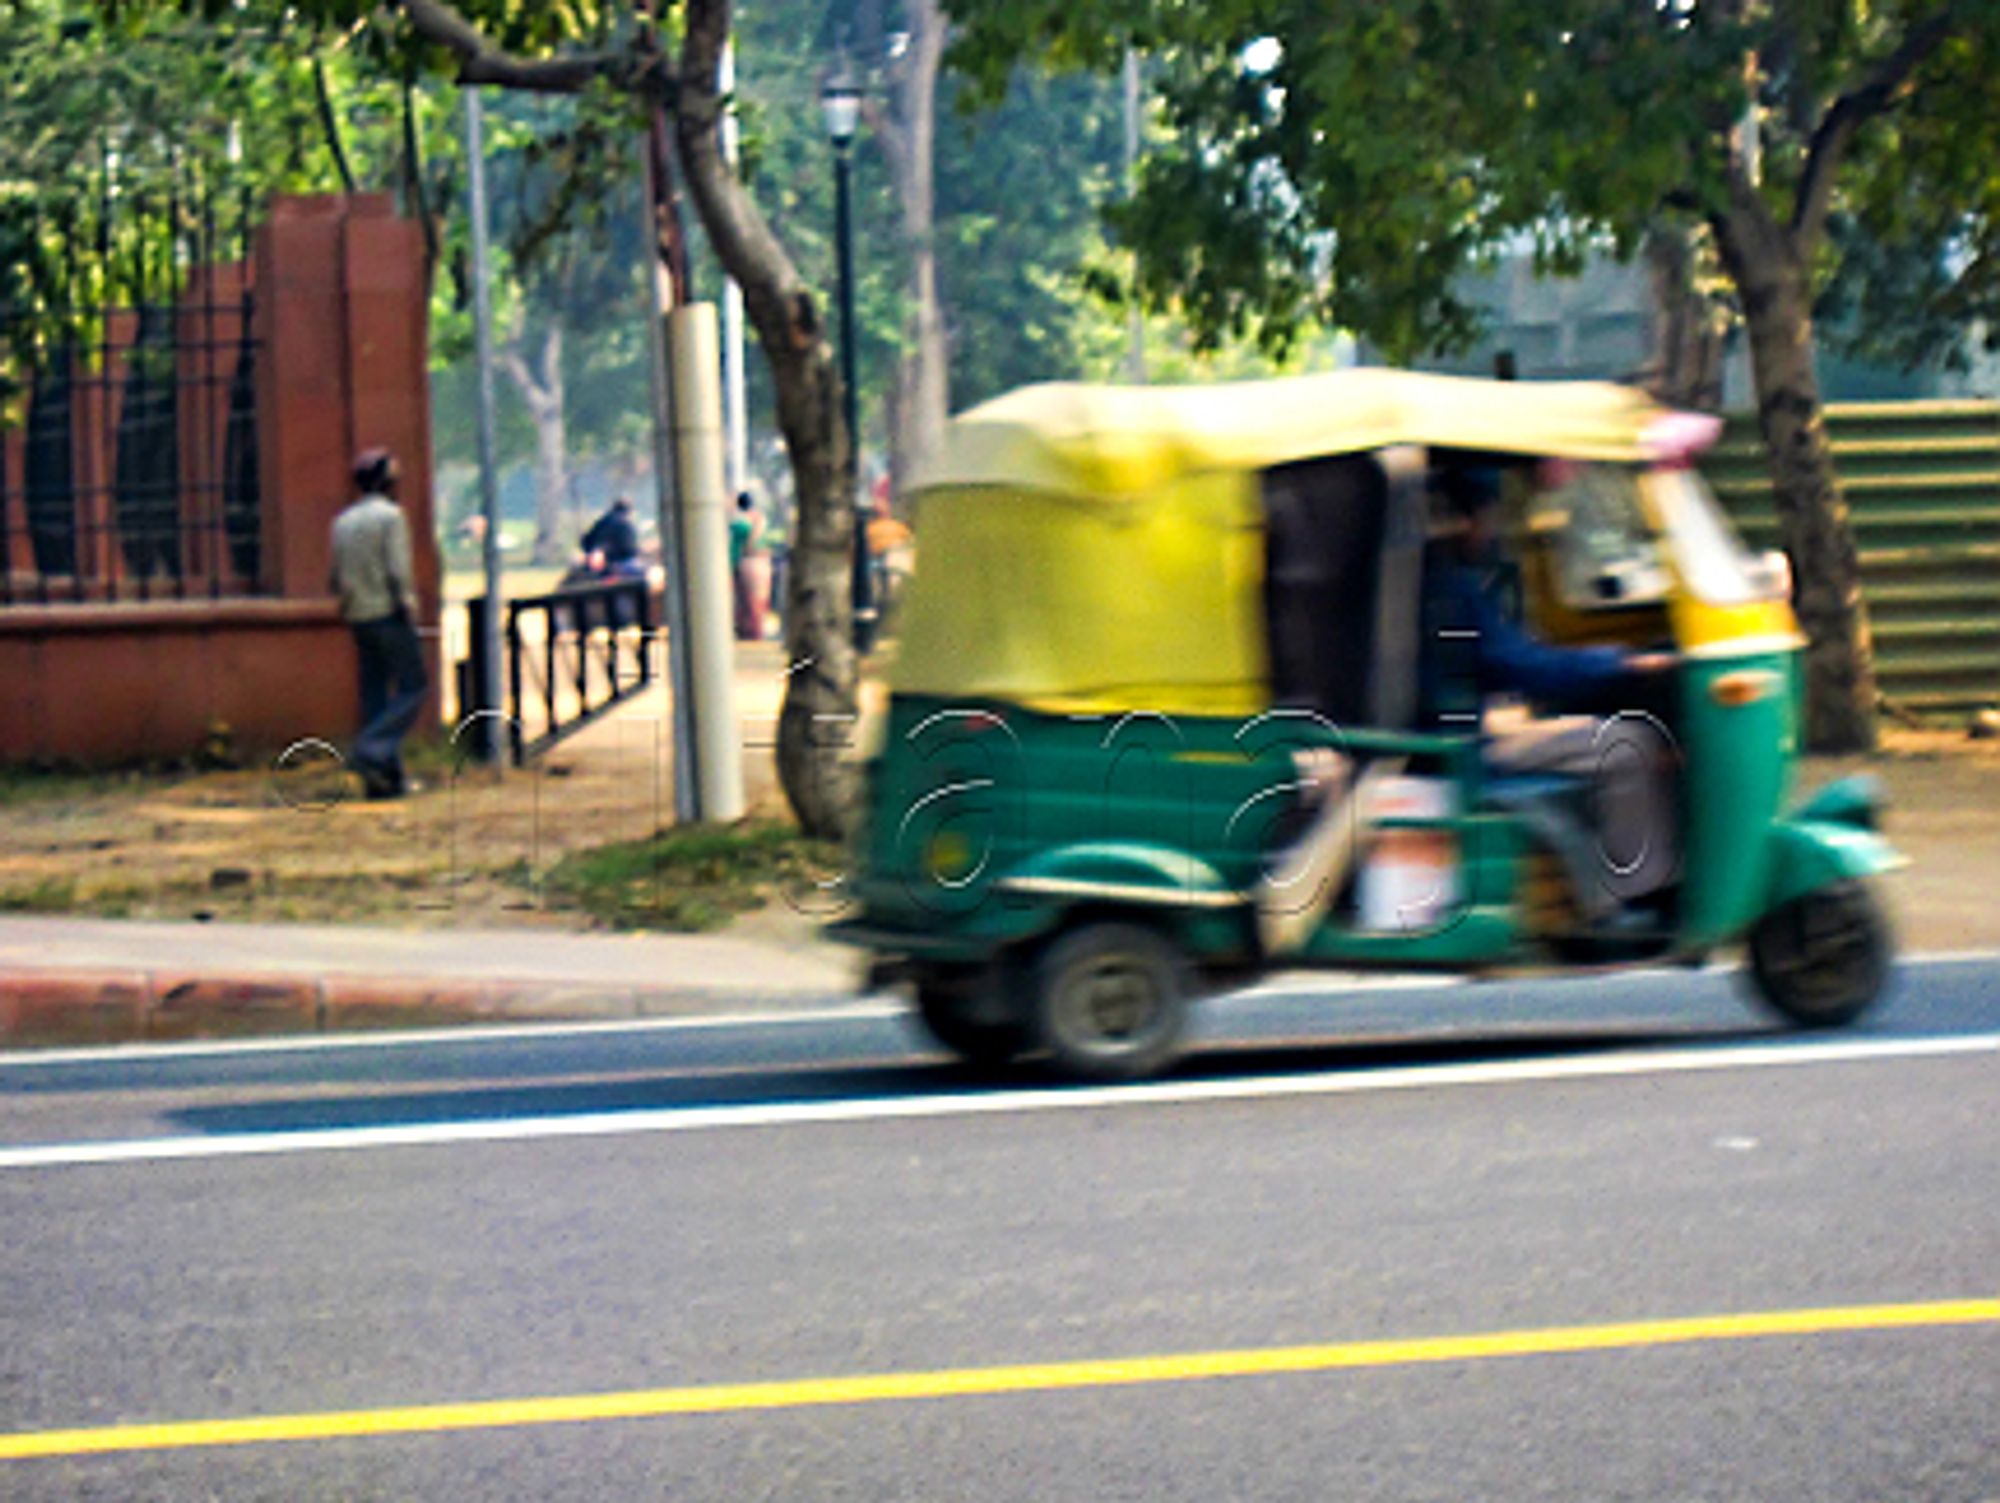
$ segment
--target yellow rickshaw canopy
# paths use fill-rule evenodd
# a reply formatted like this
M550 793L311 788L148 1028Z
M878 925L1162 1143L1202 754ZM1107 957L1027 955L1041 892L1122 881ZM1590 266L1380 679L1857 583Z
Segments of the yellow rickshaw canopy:
M1292 462L1404 444L1578 459L1637 462L1648 457L1645 432L1668 412L1635 389L1599 382L1508 382L1375 368L1213 385L1124 387L1053 382L1021 388L968 410L951 421L942 453L916 488L987 486L1050 491L1082 497L1138 496L1182 475L1217 470L1260 470Z
M1638 391L1600 383L1510 383L1371 369L1222 385L1133 388L1060 383L1026 387L973 408L949 423L943 453L918 486L917 564L904 605L893 687L898 692L1009 702L1055 713L1253 714L1269 706L1268 653L1263 614L1264 525L1258 474L1276 465L1405 444L1613 462L1644 460L1646 431L1668 413Z

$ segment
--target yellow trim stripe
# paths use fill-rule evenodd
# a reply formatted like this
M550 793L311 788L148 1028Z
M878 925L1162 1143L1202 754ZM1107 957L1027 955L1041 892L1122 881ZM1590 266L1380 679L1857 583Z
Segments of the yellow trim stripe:
M0 1460L438 1432L682 1415L754 1411L1307 1373L1748 1339L1898 1329L2000 1324L2000 1298L1764 1312L1466 1335L767 1382L231 1419L144 1424L0 1435Z

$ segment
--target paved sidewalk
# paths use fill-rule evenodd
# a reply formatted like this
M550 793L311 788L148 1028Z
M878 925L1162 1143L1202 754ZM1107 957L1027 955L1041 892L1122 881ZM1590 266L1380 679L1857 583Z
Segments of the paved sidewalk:
M0 917L0 1045L123 1041L561 1017L613 1018L821 1004L851 995L860 969L857 956L832 946L707 935L584 935L538 930L403 931L325 926L168 923L36 917Z

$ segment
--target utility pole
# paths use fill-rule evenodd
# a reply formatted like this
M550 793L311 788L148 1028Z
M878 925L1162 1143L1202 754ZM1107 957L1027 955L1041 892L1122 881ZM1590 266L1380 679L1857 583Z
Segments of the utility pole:
M471 229L471 250L478 393L477 440L480 480L485 608L478 624L479 640L475 647L476 660L483 661L480 704L482 735L476 742L494 767L503 767L510 741L502 688L503 675L501 615L504 607L494 411L495 404L488 263L489 259L483 144L483 106L477 85L464 90Z
M744 814L742 758L734 692L735 676L727 531L728 523L716 308L692 302L687 250L674 197L672 157L664 111L655 105L647 133L646 194L648 260L654 291L648 320L662 545L669 571L668 612L670 682L673 699L676 819L681 822L735 820ZM652 7L641 0L641 42L652 43Z
M672 726L675 822L690 823L700 818L692 675L688 652L687 573L683 555L672 418L673 392L665 323L679 299L670 263L661 254L662 205L660 132L657 117L648 128L648 150L642 166L645 256L647 260L647 331L658 527L667 582L665 606Z
M1140 77L1138 55L1129 46L1124 55L1122 77L1124 101L1124 185L1128 200L1136 194L1140 131ZM1133 294L1128 313L1127 375L1132 384L1143 384L1146 379L1143 313L1138 300L1137 275L1138 270L1135 250Z

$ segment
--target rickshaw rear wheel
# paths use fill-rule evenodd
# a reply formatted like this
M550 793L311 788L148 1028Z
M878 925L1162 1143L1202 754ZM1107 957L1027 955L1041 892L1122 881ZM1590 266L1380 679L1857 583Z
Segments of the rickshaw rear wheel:
M1187 957L1165 936L1141 924L1096 921L1063 934L1047 947L1035 968L1035 1033L1055 1069L1066 1076L1095 1080L1129 1080L1154 1074L1174 1057L1187 1024L1193 982Z
M1009 1012L1010 999L1006 994L1011 970L997 965L966 974L942 973L919 975L915 989L918 1018L936 1041L971 1065L992 1069L1013 1064L1030 1050L1033 1035L1025 1019Z
M1894 947L1887 920L1872 892L1861 882L1849 881L1810 892L1779 906L1760 920L1749 935L1750 973L1763 1000L1795 1025L1809 1029L1841 1026L1853 1021L1877 999L1887 980Z

